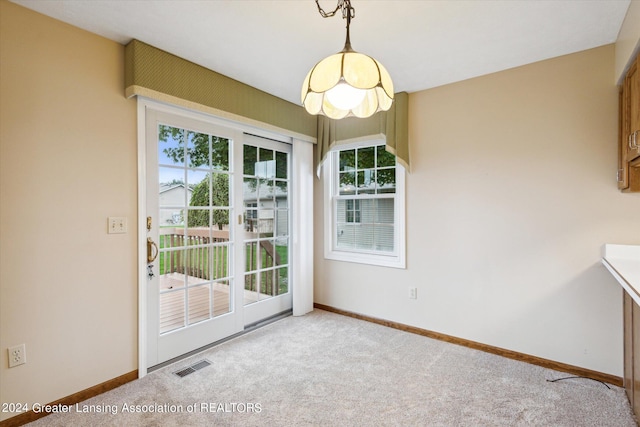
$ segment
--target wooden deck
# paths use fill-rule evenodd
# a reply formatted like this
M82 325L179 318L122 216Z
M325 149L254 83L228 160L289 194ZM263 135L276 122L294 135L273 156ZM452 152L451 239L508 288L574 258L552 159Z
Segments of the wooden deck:
M189 286L196 286L188 288L188 326L230 312L229 286L223 283L212 283L213 297L213 315L211 317L210 288L204 279L187 276ZM178 273L170 273L160 278L160 334L165 333L185 326L185 276ZM270 297L254 292L244 290L244 304L246 305ZM200 287L196 285L203 283Z

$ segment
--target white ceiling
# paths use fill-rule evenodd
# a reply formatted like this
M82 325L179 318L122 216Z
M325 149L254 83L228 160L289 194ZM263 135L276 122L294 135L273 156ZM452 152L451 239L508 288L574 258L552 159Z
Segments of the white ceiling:
M351 0L357 14L351 24L351 38L353 49L376 58L389 70L397 91L413 92L615 42L631 0L422 0ZM306 73L318 60L343 49L346 23L341 16L323 19L312 0L11 0L16 3L123 44L137 39L294 103L300 104L300 89ZM338 0L321 0L320 5L327 11L335 8Z

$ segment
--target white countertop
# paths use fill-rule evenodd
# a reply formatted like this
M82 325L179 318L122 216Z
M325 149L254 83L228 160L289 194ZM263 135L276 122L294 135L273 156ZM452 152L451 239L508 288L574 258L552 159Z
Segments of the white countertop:
M602 250L602 263L611 273L638 305L640 305L640 245L623 245L605 244Z

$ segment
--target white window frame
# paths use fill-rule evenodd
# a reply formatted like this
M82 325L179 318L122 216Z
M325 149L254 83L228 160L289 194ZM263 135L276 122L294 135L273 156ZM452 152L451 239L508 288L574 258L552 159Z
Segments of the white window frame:
M342 250L336 247L337 228L336 213L338 181L338 151L384 145L386 140L376 138L351 142L343 142L332 148L322 166L324 193L324 259L406 269L406 229L405 206L406 201L405 178L406 171L404 167L396 161L396 187L394 209L394 252L387 254L356 249Z

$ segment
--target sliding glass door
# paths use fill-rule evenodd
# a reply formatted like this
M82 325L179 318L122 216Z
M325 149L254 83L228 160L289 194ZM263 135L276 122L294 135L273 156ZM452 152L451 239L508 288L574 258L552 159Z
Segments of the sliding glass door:
M147 110L146 115L146 182L147 266L147 293L148 367L153 366L239 332L247 325L291 308L290 267L290 145L244 134L238 130L163 112Z

